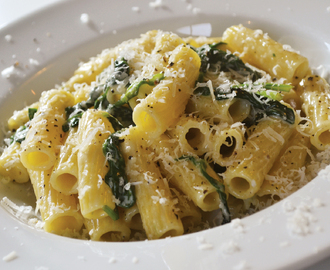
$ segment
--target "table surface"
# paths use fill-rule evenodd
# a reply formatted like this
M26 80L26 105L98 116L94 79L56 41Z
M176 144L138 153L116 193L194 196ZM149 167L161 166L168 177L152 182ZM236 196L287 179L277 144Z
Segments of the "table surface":
M66 0L31 0L27 1L19 0L0 0L0 30L7 25L25 16L38 11L47 7L55 3L64 1ZM320 262L316 265L310 267L304 270L326 270L330 269L330 257Z

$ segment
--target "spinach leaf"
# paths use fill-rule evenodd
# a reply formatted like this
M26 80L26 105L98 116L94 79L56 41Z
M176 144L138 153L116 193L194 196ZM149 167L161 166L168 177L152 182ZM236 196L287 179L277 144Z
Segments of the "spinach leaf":
M257 123L261 119L265 116L263 115L278 117L290 124L295 124L295 115L293 110L276 100L272 100L260 95L246 91L238 87L232 87L229 92L225 92L220 88L216 88L215 92L215 96L216 100L221 100L228 99L233 93L235 94L234 98L238 98L247 100L251 105L251 111L249 116L243 122L250 126Z
M144 84L151 85L149 86L154 86L158 84L159 82L165 78L164 73L157 73L159 74L155 74L151 79L144 79L138 82L135 82L131 85L129 87L126 92L114 105L114 106L118 107L128 103L128 101L138 95L139 91L139 88Z
M123 81L129 76L130 70L127 60L123 58L116 60L114 64L114 71L107 80L105 84L100 85L94 88L90 93L88 100L80 102L75 105L71 107L67 107L66 110L67 121L62 127L63 131L66 132L71 128L69 127L74 127L78 126L80 118L81 118L83 113L88 109L94 106L97 109L106 110L109 105L110 105L107 99L107 94L111 86L118 84L118 81Z
M134 192L134 187L128 184L127 176L125 170L125 161L120 151L119 146L120 140L118 135L121 131L117 131L109 136L103 145L103 153L106 157L107 160L110 167L108 172L105 177L105 181L111 189L115 198L119 200L118 206L126 208L129 208L134 205L136 200Z

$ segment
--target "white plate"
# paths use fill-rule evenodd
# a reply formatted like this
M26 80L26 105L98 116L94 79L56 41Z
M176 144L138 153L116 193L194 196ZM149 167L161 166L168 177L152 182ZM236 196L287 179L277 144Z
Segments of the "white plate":
M252 28L261 28L273 38L289 44L309 58L312 66L330 65L330 35L328 29L330 22L330 3L326 1L265 1L219 1L205 0L195 1L163 0L163 6L154 9L149 6L149 1L131 1L79 0L59 3L7 26L0 30L0 72L11 65L16 61L20 62L16 72L8 79L0 77L0 121L4 122L11 114L14 109L18 109L36 100L40 93L69 78L81 60L86 60L107 47L111 47L124 40L137 37L142 33L152 29L171 30L180 34L210 35L214 36L221 35L226 27L241 23ZM135 243L102 243L70 239L38 231L16 220L0 207L0 259L15 250L17 258L9 262L0 260L0 269L73 269L84 269L95 267L102 269L113 267L126 269L289 269L306 267L330 256L330 174L330 170L327 170L305 187L285 200L266 210L227 225L187 236ZM87 13L91 21L85 25L80 19L81 13ZM5 35L12 35L12 42L5 42ZM39 65L32 64L29 59L37 60ZM297 229L306 230L301 234L297 234ZM0 198L6 195L0 188ZM131 7L138 7L140 11L134 11ZM301 226L294 229L292 225Z

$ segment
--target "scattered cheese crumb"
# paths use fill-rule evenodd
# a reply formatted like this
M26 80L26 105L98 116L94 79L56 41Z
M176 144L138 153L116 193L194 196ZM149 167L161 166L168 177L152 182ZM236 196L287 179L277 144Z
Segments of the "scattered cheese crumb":
M88 24L90 20L89 15L86 13L82 13L80 17L80 21L84 24Z
M282 205L283 208L285 212L291 212L295 210L295 208L291 201L287 199L287 200L284 201Z
M135 6L133 8L132 6L132 11L135 12L140 12L140 8Z
M198 14L201 13L201 9L199 8L194 7L192 10L193 15L194 14Z
M111 263L111 264L116 262L116 259L113 257L111 257L108 262Z
M244 232L244 226L241 221L241 219L237 218L235 219L233 219L230 224L231 224L231 227L236 231L242 233Z
M300 205L294 212L292 216L288 219L287 227L290 232L295 235L301 236L305 236L311 233L311 223L316 221L314 220L316 220L314 216L310 213L310 209L304 205Z
M250 268L247 263L246 261L241 261L238 265L234 266L234 268L232 269L237 270L246 270L250 269Z
M40 65L39 64L39 62L37 60L30 58L29 61L30 64L36 66Z
M213 249L214 246L212 244L208 243L202 243L204 244L200 244L198 247L199 250L208 250Z
M8 262L13 260L17 258L18 257L16 252L14 251L11 252L7 255L3 257L3 261Z
M137 261L139 261L137 257L133 257L132 260L132 262L135 264L139 262Z
M4 37L7 42L12 42L12 36L11 35L7 35Z
M221 246L221 250L223 254L230 255L236 252L240 251L240 250L239 246L232 240L227 243L225 243Z
M2 77L7 79L11 77L14 73L15 75L15 69L14 65L13 65L9 67L4 69L1 73Z
M324 206L324 205L320 199L319 198L315 198L313 201L313 206L316 207L320 207Z
M154 8L158 8L163 6L162 0L156 0L153 2L149 2L149 7Z
M291 244L287 241L280 243L280 247L286 247L290 245Z

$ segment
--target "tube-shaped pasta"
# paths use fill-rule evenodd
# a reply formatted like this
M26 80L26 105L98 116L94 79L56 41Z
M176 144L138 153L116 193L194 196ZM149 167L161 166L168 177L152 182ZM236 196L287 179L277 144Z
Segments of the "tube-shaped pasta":
M187 160L178 160L184 153L179 147L179 142L175 139L169 139L166 135L162 135L159 141L153 145L154 150L156 154L156 158L160 167L162 174L168 179L170 179L171 184L181 191L187 196L200 208L204 211L211 211L219 208L220 201L219 196L216 190L200 172L193 163Z
M28 112L29 108L33 108L38 109L39 105L39 101L28 106L23 109L18 111L14 111L13 115L9 118L7 123L8 125L8 129L11 130L16 130L21 126L25 124L25 123L29 121L29 117Z
M177 215L179 216L182 222L185 231L187 231L191 228L195 227L201 223L202 217L201 211L188 197L177 190L173 188L171 188L174 197L178 202L175 206Z
M235 128L227 128L223 129L216 129L215 133L210 136L208 143L208 149L210 150L206 155L211 158L214 162L222 166L225 166L230 164L239 152L243 145L243 136L242 132Z
M330 91L328 83L322 78L317 75L309 76L303 79L299 85L297 91L301 96L303 101L302 108L307 117L311 120L313 124L313 128L312 135L310 138L312 144L319 150L325 150L330 144Z
M285 145L282 149L275 162L273 166L266 177L260 189L257 193L258 196L268 195L277 195L282 199L283 196L290 194L300 186L294 183L297 177L300 178L299 171L306 163L306 158L308 151L310 147L310 142L309 137L303 135L295 130Z
M170 129L171 136L177 138L178 141L183 152L187 153L191 153L195 154L200 155L204 154L208 149L207 148L210 135L210 127L208 123L204 119L204 121L197 118L192 117L188 116L182 116L173 129Z
M53 166L56 160L56 156L59 152L61 146L63 142L64 133L62 127L65 121L65 108L73 105L74 100L73 95L63 90L51 90L43 92L40 100L39 108L31 122L29 131L27 133L26 138L21 145L22 150L21 153L21 162L27 169L36 170L48 170Z
M304 57L295 52L286 50L283 45L275 41L268 36L263 34L261 30L252 30L241 25L233 26L227 29L226 30L223 35L223 41L227 43L230 51L242 53L240 56L243 61L248 63L267 72L272 76L278 79L283 78L287 79L286 83L291 83L296 86L304 76L305 77L309 71L309 64L307 58Z
M0 174L9 180L14 181L20 183L24 183L29 181L29 176L27 170L23 165L21 162L20 157L20 153L21 147L20 143L16 142L14 142L8 146L4 151L0 157Z
M135 230L141 231L143 230L143 226L140 213L137 204L134 204L133 206L129 208L125 208L123 212L124 216L124 220L129 228Z
M169 65L165 70L165 79L153 88L153 91L134 108L133 115L133 120L139 130L144 132L148 132L150 138L156 138L165 131L167 127L171 126L184 111L187 102L199 73L200 59L196 52L184 45L180 45L173 51L168 61Z
M78 193L78 180L77 182L78 176L78 167L77 156L78 152L77 137L77 128L71 128L63 146L62 146L59 154L56 161L55 165L54 165L52 174L50 178L50 182L53 188L62 193L67 195L74 194Z
M98 219L85 219L84 224L89 233L91 240L98 241L107 241L111 242L120 241L127 241L130 237L131 231L122 218L117 219L119 220L114 221L111 217L107 216L109 217L105 217Z
M295 126L278 119L272 118L267 118L255 125L253 133L249 137L243 148L238 154L234 163L228 167L224 175L224 181L228 189L229 193L238 198L243 199L247 199L253 196L260 188L266 175L273 165L285 142L291 135L295 127Z
M106 49L102 51L102 53L97 56L92 58L87 62L83 64L75 71L73 76L65 83L63 85L64 88L71 92L74 92L74 84L79 83L85 83L89 84L96 79L97 75L99 75L102 71L116 60L120 56L121 52L124 47L128 50L130 54L136 53L141 55L146 52L151 52L155 45L155 37L158 31L150 31L143 35L139 38L126 41L116 47L112 49Z
M106 212L102 210L105 205L113 209L115 208L115 203L113 199L113 194L110 188L104 181L105 176L109 169L106 159L102 151L102 145L108 137L114 131L111 124L106 117L104 112L102 111L90 109L84 113L79 123L78 132L78 142L80 146L78 154L78 188L79 200L82 214L85 218L94 219L101 218L107 216Z
M44 222L44 230L52 233L70 235L70 233L78 232L81 228L83 224L83 218L80 212L77 197L73 195L65 195L53 189L50 184L49 179L51 174L51 170L45 171L38 171L28 170L33 187L37 200L37 207L40 211L42 219Z
M206 119L209 123L217 125L217 124L225 122L230 124L243 121L250 113L250 106L249 102L243 99L231 99L216 101L218 100L213 100L211 96L194 96L189 99L186 109L186 113L193 113L197 115L202 119Z
M126 171L130 182L135 185L136 201L141 217L144 229L149 240L163 238L170 236L183 235L183 226L181 220L174 214L173 203L170 190L166 180L162 178L159 170L153 162L148 158L151 153L145 145L145 141L141 133L135 128L130 128L122 138L124 141L121 145L121 151L124 157L126 165Z

